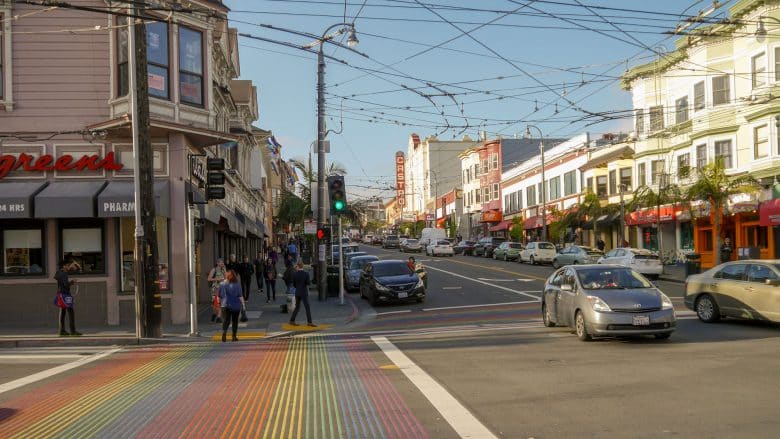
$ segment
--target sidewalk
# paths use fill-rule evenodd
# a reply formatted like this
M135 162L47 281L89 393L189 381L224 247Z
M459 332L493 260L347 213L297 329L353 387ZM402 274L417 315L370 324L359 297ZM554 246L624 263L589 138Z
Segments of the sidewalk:
M97 346L153 344L160 343L186 343L219 341L221 337L221 324L210 322L211 310L210 304L199 304L198 325L200 336L190 336L190 324L163 326L163 337L158 339L138 339L135 335L135 327L123 326L105 326L96 328L76 327L85 335L78 337L58 337L56 323L39 327L11 328L0 328L0 348L62 346ZM282 313L281 306L286 300L284 283L279 279L277 283L277 291L276 300L266 304L266 293L260 294L254 281L247 306L248 322L239 324L238 336L239 340L253 340L283 336L298 332L320 331L349 324L358 317L359 309L350 296L345 294L344 305L341 305L338 297L328 297L323 302L319 301L316 285L310 286L309 298L313 321L318 326L314 327L307 326L305 310L301 308L297 317L298 326L287 325L291 313ZM78 308L76 312L78 326Z

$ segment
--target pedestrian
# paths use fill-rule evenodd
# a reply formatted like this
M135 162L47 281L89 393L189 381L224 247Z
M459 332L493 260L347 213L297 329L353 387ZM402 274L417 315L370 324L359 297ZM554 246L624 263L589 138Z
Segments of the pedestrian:
M265 257L264 259L262 252L258 252L256 257L254 261L254 271L257 285L258 289L258 292L262 294L263 291L264 279Z
M413 272L416 271L416 261L414 257L412 256L411 256L408 258L407 265Z
M212 311L211 322L222 323L221 312L218 295L218 287L221 282L225 280L227 270L223 258L218 258L215 266L209 273L206 280L210 283L211 289Z
M623 248L627 248L631 246L630 245L628 241L624 239L622 245Z
M245 305L245 302L242 293L242 288L239 282L238 276L234 270L228 270L225 281L219 284L218 291L221 308L224 316L224 321L222 325L222 342L226 342L226 335L228 326L232 324L232 341L238 341L237 334L239 316Z
M295 265L288 265L285 270L283 274L283 280L285 284L287 294L290 293L293 282L293 277L295 273Z
M235 254L229 254L229 259L225 266L227 270L232 270L236 272L236 273L240 275L240 264L238 260L237 259Z
M82 334L75 329L74 302L71 292L71 288L77 281L69 279L69 273L80 268L77 263L69 260L64 260L60 262L60 268L56 271L54 278L57 282L57 291L55 300L55 304L60 308L59 313L59 336L81 336ZM65 315L68 314L70 333L65 330Z
M248 256L244 256L243 262L239 264L239 273L242 288L242 292L245 303L249 301L249 297L251 286L252 273L254 275L254 265L250 261Z
M266 262L265 269L264 271L265 275L266 293L267 299L266 303L270 302L273 297L274 302L275 300L277 271L276 270L276 265L270 257Z
M733 249L731 245L731 241L729 237L725 237L725 238L720 248L720 255L721 263L726 262L730 260Z
M295 319L302 303L305 308L308 326L316 327L312 320L308 295L309 295L308 288L310 281L310 277L308 271L303 271L303 262L298 262L295 268L296 270L293 276L293 287L295 290L295 307L293 312L289 321L289 325L297 326Z
M276 247L273 247L270 252L269 255L270 259L271 259L274 266L275 267L277 263L278 259L278 253Z
M291 262L293 266L297 263L298 253L298 247L295 243L295 241L291 239L287 247L287 253Z
M605 247L605 243L601 237L599 237L599 239L597 241L597 248L602 252L604 251Z

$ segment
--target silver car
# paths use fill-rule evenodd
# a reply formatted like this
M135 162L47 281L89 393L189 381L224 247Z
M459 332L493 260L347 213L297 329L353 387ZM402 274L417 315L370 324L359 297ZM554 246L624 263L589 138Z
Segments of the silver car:
M377 256L371 255L363 255L361 256L355 256L349 260L349 265L345 267L345 289L348 291L353 291L359 289L360 278L363 268L371 262L380 260Z
M542 313L545 326L550 327L558 325L572 327L580 340L587 341L596 336L654 335L658 339L668 339L677 326L673 305L670 299L642 275L631 268L615 265L577 265L562 268L554 272L545 283L542 300Z

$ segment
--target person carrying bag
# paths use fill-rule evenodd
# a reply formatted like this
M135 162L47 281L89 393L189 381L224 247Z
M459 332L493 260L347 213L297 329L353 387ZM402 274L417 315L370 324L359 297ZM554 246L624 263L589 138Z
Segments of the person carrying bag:
M82 334L75 329L74 302L71 290L76 281L69 279L68 273L79 268L75 262L67 261L60 262L60 269L55 273L54 277L57 282L57 290L53 304L59 308L59 336L81 336ZM70 332L65 331L65 319L66 313L68 316Z
M222 342L226 342L226 335L228 326L232 324L232 341L238 341L237 334L239 316L245 309L245 303L242 292L242 288L237 275L234 270L229 270L226 275L226 280L219 285L218 290L218 294L224 318L222 326Z
M219 258L217 261L217 265L209 272L207 279L211 286L212 311L211 322L222 323L221 308L218 293L218 288L221 282L225 280L227 272L223 259Z

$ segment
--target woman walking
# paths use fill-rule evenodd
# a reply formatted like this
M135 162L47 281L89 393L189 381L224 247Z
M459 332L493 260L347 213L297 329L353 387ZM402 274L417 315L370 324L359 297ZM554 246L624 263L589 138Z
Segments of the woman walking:
M208 274L207 280L211 285L212 313L211 322L222 323L221 315L220 317L221 312L218 295L218 286L225 279L227 272L223 259L219 258L215 267Z
M276 281L277 275L276 266L273 260L269 257L266 263L264 276L265 276L267 303L271 303L272 297L275 302L276 286Z
M232 341L238 341L237 334L239 316L245 304L242 292L242 288L237 275L234 270L229 270L226 275L225 282L220 283L218 289L219 300L224 318L222 326L223 331L222 336L222 342L226 342L226 335L228 326L232 323Z

